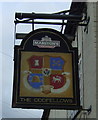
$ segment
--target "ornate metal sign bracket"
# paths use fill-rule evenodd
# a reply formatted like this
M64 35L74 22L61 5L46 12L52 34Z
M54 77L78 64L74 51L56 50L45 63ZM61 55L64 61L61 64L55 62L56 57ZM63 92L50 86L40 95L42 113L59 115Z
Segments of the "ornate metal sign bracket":
M82 14L78 15L72 14L67 15L66 13L70 12L70 10L66 10L68 11L57 12L59 13L48 14L44 14L28 13L15 13L15 19L14 23L15 21L15 26L20 23L23 24L23 23L26 24L32 24L32 30L34 30L34 25L36 24L40 24L55 25L60 25L62 26L61 31L62 33L63 26L68 24L67 23L67 22L64 21L66 20L73 23L70 24L74 25L83 26L87 26L88 24L88 20L86 16L87 15L85 15L84 19ZM23 39L26 35L27 34L21 33L16 33L16 39ZM58 22L49 22L45 21L46 20L51 20L49 19L53 20L57 20L55 21L62 20ZM36 20L40 20L42 21L38 21ZM86 23L84 22L87 21ZM43 22L42 20L43 20L44 20Z
M80 110L82 111L86 111L88 114L89 115L90 114L92 110L92 106L90 104L89 108L85 108Z
M88 17L85 22L86 22L86 25L84 29L84 32L88 33L88 25L90 21L90 17Z
M83 114L85 114L89 115L91 113L92 109L92 105L90 105L89 108L84 108L80 109L72 119L73 120L75 120L82 111L83 111Z

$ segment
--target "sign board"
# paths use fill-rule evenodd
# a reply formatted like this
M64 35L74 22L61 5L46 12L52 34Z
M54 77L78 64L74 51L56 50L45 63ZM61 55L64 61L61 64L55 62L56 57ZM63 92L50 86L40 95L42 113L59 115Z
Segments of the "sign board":
M43 109L78 109L81 107L80 104L79 86L78 71L78 53L77 48L72 48L71 44L69 42L66 37L56 30L44 28L43 29L39 29L31 32L23 39L21 45L19 46L16 45L14 51L14 75L13 94L13 98L12 107L22 108Z

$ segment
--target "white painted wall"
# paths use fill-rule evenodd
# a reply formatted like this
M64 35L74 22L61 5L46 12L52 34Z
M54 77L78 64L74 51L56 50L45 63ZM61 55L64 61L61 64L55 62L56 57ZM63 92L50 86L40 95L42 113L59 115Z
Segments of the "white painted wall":
M97 10L96 15L96 49L97 47L96 52L96 57L97 55L96 59L97 57L96 62L96 66L98 66L98 14L97 15L98 9L98 3L97 1L96 8L96 12ZM96 69L97 74L96 72L96 78L97 76L96 81L96 89L97 87L98 88L98 82L97 78L98 80L98 67ZM98 92L97 88L96 95L97 97L96 101L97 99L97 106L96 104L97 112L96 113L98 113ZM97 114L97 117L96 117L98 120L98 114Z
M87 12L89 17L90 15L90 22L88 26L88 34L86 34L84 33L83 43L83 47L84 51L83 49L84 55L83 54L84 59L84 107L87 108L91 105L92 107L92 111L90 115L89 114L88 118L96 118L96 22L95 24L96 16L96 7L95 3L88 3L87 5L88 7Z
M88 116L87 112L85 115L83 111L82 111L78 117L78 118L82 117L80 118L96 118L96 40L98 32L98 30L96 30L96 29L98 25L98 21L96 20L96 16L98 20L98 16L95 14L97 14L96 7L97 5L97 11L98 9L98 2L97 4L93 2L88 2L87 5L87 15L90 16L90 21L88 25L88 33L84 32L85 27L81 26L79 26L77 32L78 30L78 37L79 43L78 41L79 49L79 56L81 53L81 58L79 60L79 65L80 69L79 74L80 78L81 100L82 104L84 109L86 109L90 107L90 105L92 106L92 110L90 114ZM68 117L71 117L72 112L74 113L74 111L69 111L68 112ZM81 64L80 62L81 60ZM74 43L75 45L75 42Z
M66 110L51 110L50 113L49 118L67 118L67 115Z

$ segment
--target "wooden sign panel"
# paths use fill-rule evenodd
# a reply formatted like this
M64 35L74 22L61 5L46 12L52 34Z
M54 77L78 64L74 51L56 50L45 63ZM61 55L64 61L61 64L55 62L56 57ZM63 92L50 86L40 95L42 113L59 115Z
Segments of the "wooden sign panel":
M13 100L12 107L42 109L79 109L81 108L80 103L79 87L78 72L78 61L77 57L78 53L77 52L77 48L72 48L70 44L64 35L55 30L51 29L43 28L45 29L39 29L29 33L23 40L20 46L15 46L14 59L14 75L13 96Z

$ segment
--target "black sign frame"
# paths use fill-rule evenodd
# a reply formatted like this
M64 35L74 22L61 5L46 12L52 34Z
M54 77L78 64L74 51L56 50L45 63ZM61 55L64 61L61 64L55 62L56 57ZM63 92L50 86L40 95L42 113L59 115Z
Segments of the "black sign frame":
M73 48L67 38L59 32L53 29L45 28L41 28L43 29L38 29L31 32L23 39L21 44L20 46L16 45L15 44L14 53L14 77L13 90L13 94L12 107L14 108L18 108L35 109L59 109L74 110L81 109L82 107L80 104L80 92L79 85L78 68L78 50L77 48ZM30 52L34 52L57 53L71 53L72 55L72 63L73 81L73 98L55 98L47 97L49 98L42 96L44 97L20 97L20 81L21 81L20 77L21 71L20 73L21 59L21 52L26 52L24 51ZM41 42L39 44L37 41L34 45L34 40L37 39L40 41L42 37L47 36L48 36L55 40L54 41L58 42L57 44L52 42L51 43L53 44L48 43L46 44L44 44L44 49ZM48 44L49 44L49 46L47 45ZM60 45L59 43L60 41ZM59 41L56 41L57 40Z

